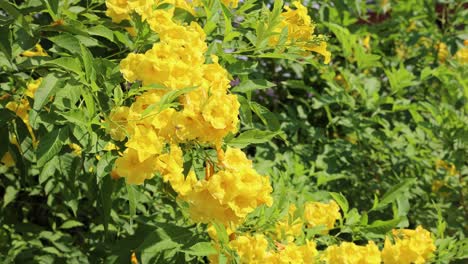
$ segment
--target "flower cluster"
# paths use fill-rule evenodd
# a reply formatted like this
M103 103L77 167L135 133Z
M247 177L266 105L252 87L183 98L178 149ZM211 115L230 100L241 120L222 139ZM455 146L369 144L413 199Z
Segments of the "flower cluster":
M281 14L282 20L279 26L275 30L279 35L285 27L287 30L287 44L293 44L301 48L306 51L316 52L324 56L324 62L328 64L331 58L331 53L327 49L327 44L323 35L314 35L315 26L308 14L307 8L297 1L293 2L293 4L297 9L292 9L287 6L285 7L286 11ZM276 36L270 39L270 44L275 45L279 42L279 37Z
M328 230L332 229L337 219L340 219L341 217L339 210L340 209L338 205L335 201L330 201L329 203L311 202L306 202L304 210L304 217L309 227L323 226L325 227L324 234L328 233Z
M303 220L300 218L295 218L296 207L293 203L289 208L287 216L282 220L278 221L275 225L275 236L276 240L281 241L285 240L288 242L293 242L303 231Z
M342 242L339 246L335 245L329 246L325 251L321 258L325 263L336 264L354 264L352 263L361 264L381 264L381 255L379 249L372 240L365 246L359 246L353 243L349 242Z
M37 143L36 142L32 127L31 126L29 120L29 112L31 109L28 98L34 99L34 96L42 81L42 78L39 78L28 83L27 87L24 93L25 97L22 97L19 102L13 101L8 102L5 107L10 110L14 112L17 116L21 118L24 123L27 127L30 133L33 140L33 144Z
M228 92L230 82L227 71L219 64L217 56L211 56L211 61L207 63L205 57L207 47L205 34L199 24L193 22L189 25L180 24L172 20L173 9L153 9L156 4L169 3L179 7L183 1L128 1L124 2L108 1L108 6L112 7L107 13L116 21L130 18L129 14L136 11L159 36L159 42L155 43L152 48L143 54L131 53L120 63L121 71L125 79L130 82L140 81L149 89L136 98L135 102L129 107L123 106L113 109L108 118L107 130L113 139L119 141L127 140L125 144L126 148L122 156L115 161L114 174L125 178L128 184L139 184L159 173L165 182L169 183L178 194L180 200L188 204L191 217L194 221L207 223L218 220L227 227L239 225L246 216L259 206L264 204L271 206L272 202L271 193L272 189L268 177L259 175L252 167L252 163L240 149L227 148L225 152L222 148L222 140L229 133L235 133L238 129L238 117L240 105L236 96ZM204 178L199 180L193 169L184 176L182 144L191 143L214 147L218 152L218 161L206 160L207 172ZM178 92L178 102L166 104L168 96ZM127 11L118 13L120 7ZM154 84L163 88L151 88Z
M35 94L40 85L42 81L42 78L39 78L28 83L23 97L18 101L9 101L5 106L5 108L13 112L21 119L28 129L32 139L33 146L37 145L36 137L35 136L29 120L29 112L31 108L29 101L29 99L34 99ZM15 163L13 158L10 152L7 152L1 157L0 162L7 167L12 167ZM19 144L15 136L10 138L11 142L19 148Z
M48 54L43 48L40 44L36 44L33 50L24 51L24 52L20 54L25 57L35 57L39 56L43 57L45 56L49 56Z
M264 177L260 175L252 168L252 164L241 150L238 149L228 148L224 154L224 156L219 165L223 168L212 175L207 175L204 180L199 181L193 186L193 190L182 198L190 204L190 213L193 220L208 223L214 220L218 220L226 226L232 226L241 223L244 218L256 208L263 204L270 206L272 205L272 199L270 195L272 189L268 177Z
M338 245L330 245L322 251L317 251L315 241L307 240L301 245L291 239L283 243L277 242L275 234L271 237L264 234L244 234L236 236L231 230L230 240L227 247L235 251L241 263L322 263L345 264L379 264L383 262L385 264L401 263L406 264L417 263L426 263L430 258L435 248L430 232L419 226L414 230L407 229L401 230L393 230L392 232L395 238L395 244L392 244L387 237L384 248L381 252L378 247L373 241L369 241L367 245L357 245L352 242L343 242ZM209 235L215 240L215 246L221 253L221 247L215 237L216 233L211 230ZM218 263L219 255L211 255L209 258L212 263ZM299 227L299 231L294 234L297 237L305 231ZM269 243L272 239L274 243Z
M193 9L196 1L179 0L106 0L106 7L107 5L106 15L112 18L112 22L119 23L124 20L130 20L130 15L134 12L140 15L143 20L151 20L150 25L157 22L157 18L165 17L171 21L175 7L183 9L193 13ZM163 5L171 5L171 8L163 8L162 9Z
M456 52L455 56L456 60L457 60L462 64L467 64L468 62L468 40L464 40L464 47L461 48Z
M418 264L425 263L429 259L436 248L430 232L419 226L414 230L409 229L397 230L392 230L394 241L393 244L387 236L385 241L384 248L382 251L382 259L385 264L394 264L398 263L403 264L408 264L413 263Z
M315 242L309 241L302 245L297 245L293 243L290 243L286 245L278 244L276 249L268 249L268 241L266 237L260 234L252 235L247 234L240 236L229 242L229 247L235 251L239 257L240 263L250 264L261 263L283 264L294 263L308 263L313 264L318 253ZM218 255L212 255L210 258L211 263L218 263Z

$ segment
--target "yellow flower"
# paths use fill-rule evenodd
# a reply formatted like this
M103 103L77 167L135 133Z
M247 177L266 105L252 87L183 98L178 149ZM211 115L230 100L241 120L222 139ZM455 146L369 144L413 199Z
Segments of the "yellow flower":
M329 246L325 251L323 256L322 254L322 259L325 263L336 264L381 264L381 256L380 252L378 248L372 240L365 246L358 246L351 242L342 242L339 246L335 245Z
M6 108L14 112L15 112L16 115L22 119L25 124L29 126L29 111L31 108L27 99L23 98L25 99L21 99L20 103L19 103L12 101L11 101L6 104Z
M181 148L174 144L170 146L170 150L168 153L161 155L156 159L155 170L161 174L165 182L169 182L172 187L179 195L183 196L190 192L197 181L197 178L194 171L191 170L185 178L183 172L183 154Z
M106 0L106 8L107 6L106 15L110 17L111 17L113 22L115 23L119 23L123 20L127 20L130 18L129 13L128 4L128 0Z
M82 150L81 146L78 146L80 145L74 143L70 143L69 145L75 155L80 156L82 152Z
M328 230L332 229L336 220L342 217L339 211L339 207L334 200L328 203L314 202L306 202L304 210L304 218L307 223L309 227L314 227L324 225L326 229L322 232L328 233Z
M20 55L27 57L45 56L49 56L45 50L44 50L40 44L36 44L34 50L25 51Z
M437 46L437 56L440 63L444 63L449 54L449 52L446 44L442 42L440 42Z
M241 154L237 151L229 148L226 152L227 159L223 161L225 168L198 182L193 186L193 190L186 195L183 199L189 203L191 216L194 221L203 222L219 221L226 226L236 225L242 222L249 213L262 204L272 206L272 198L270 194L272 190L268 177L260 176L251 166L251 161L246 158L245 154ZM229 169L235 167L230 163L232 155L238 155L235 164L242 164L238 169Z
M296 207L293 203L291 206L290 204L288 215L283 220L279 221L275 224L275 236L277 240L281 241L285 239L288 243L293 242L296 238L302 234L303 222L300 218L294 218L294 212L296 211Z
M12 156L10 152L6 152L3 156L0 161L0 163L7 167L11 167L15 166L15 161Z
M269 263L288 264L292 263L305 264L314 264L316 257L318 254L315 242L310 241L306 240L306 244L299 246L293 243L288 243L284 248L280 248L277 253L272 253L268 259L268 262L264 263Z
M293 5L297 8L293 10L288 6L285 7L286 11L280 15L283 19L279 26L274 31L279 34L270 39L270 45L275 46L279 40L279 35L285 27L288 32L286 44L293 45L301 48L306 51L310 51L318 53L325 57L324 63L328 64L331 58L331 53L327 49L327 44L322 35L314 35L315 25L313 24L306 7L302 5L299 1L294 1Z
M456 52L455 57L457 61L462 64L467 64L468 62L468 47L464 47L462 48L461 48Z
M437 192L443 185L444 187L444 181L440 180L434 180L432 184L432 185L431 189L433 193Z
M135 252L132 252L131 257L131 264L137 264L139 263L137 258Z
M220 94L211 96L206 103L202 111L202 114L205 120L215 129L226 130L226 135L229 131L233 133L237 132L238 117L240 104L239 103L236 95L228 94Z
M34 80L28 83L26 93L25 91L25 95L31 98L34 98L35 93L40 85L42 81L42 78L38 78L40 79Z
M418 264L426 263L431 257L436 248L430 232L419 226L414 230L409 229L395 230L392 231L394 239L394 245L387 236L385 241L384 248L382 251L382 259L384 264L409 264L413 263Z
M117 147L114 143L108 142L104 148L105 151L119 150L118 145Z
M127 136L126 125L127 127L129 112L129 108L127 107L118 107L114 109L113 109L109 115L108 120L107 133L109 133L112 139L116 140L117 141L123 141Z
M238 4L239 0L222 0L223 3L227 6L229 6L233 8L237 8L238 6Z
M132 148L128 148L124 151L123 156L116 159L113 174L113 178L122 177L126 178L126 182L129 184L143 184L144 180L152 178L154 176L155 172L156 157L152 156L145 160L140 162L139 158L138 151Z
M327 49L327 43L324 41L323 41L319 43L321 44L315 45L310 45L304 46L304 49L307 50L315 52L321 54L323 57L324 55L324 63L327 64L330 62L331 58L331 51L330 53Z
M263 263L264 259L266 255L267 251L268 242L263 235L258 234L254 236L247 235L243 236L239 236L234 240L229 243L230 247L235 250L239 256L242 263L250 264L251 263L259 263L257 264Z
M126 144L127 148L131 148L137 151L138 159L141 163L142 162L152 156L157 155L161 153L166 142L160 137L158 135L155 130L150 127L148 127L141 125L136 125L133 129L132 135Z
M368 51L370 51L370 35L366 35L366 36L362 41L363 47Z

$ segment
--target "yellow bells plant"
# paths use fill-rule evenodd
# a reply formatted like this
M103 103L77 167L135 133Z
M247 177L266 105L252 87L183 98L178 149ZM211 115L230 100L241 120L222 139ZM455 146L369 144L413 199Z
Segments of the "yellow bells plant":
M304 219L309 227L323 226L325 227L324 234L328 233L328 230L332 229L337 219L341 219L340 209L338 205L335 201L330 201L329 203L313 202L307 202L304 207Z
M287 40L286 44L296 46L301 48L305 51L309 51L317 53L324 57L324 63L328 64L331 58L331 54L327 49L327 44L324 35L314 35L315 26L308 14L307 8L297 1L292 3L296 9L292 9L289 5L285 7L286 11L281 14L282 20L278 27L274 31L280 34L284 28L287 28ZM276 45L279 40L278 34L270 39L270 45Z
M43 48L40 44L36 44L33 50L24 51L24 52L20 54L25 57L36 57L40 56L44 57L45 56L49 56L48 54Z
M382 259L385 264L408 264L412 263L419 264L426 263L432 256L436 248L430 232L421 226L419 226L414 230L409 229L393 230L392 233L394 241L393 244L387 236L382 253Z
M339 245L333 245L328 247L325 251L321 258L325 263L334 264L381 264L381 254L376 244L371 240L367 245L363 246L359 246L351 242L344 242Z

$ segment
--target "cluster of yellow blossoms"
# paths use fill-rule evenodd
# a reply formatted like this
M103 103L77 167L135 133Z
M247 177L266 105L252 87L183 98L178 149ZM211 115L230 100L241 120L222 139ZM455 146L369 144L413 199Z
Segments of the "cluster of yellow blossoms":
M285 7L286 11L281 14L282 20L279 26L275 30L275 32L280 33L285 28L287 28L287 44L293 44L301 48L306 51L316 52L324 56L326 64L330 62L331 54L327 49L327 44L323 35L314 35L315 26L308 14L308 9L296 0L293 4L297 9L292 9L288 6ZM276 36L270 39L270 44L275 45L278 43L280 37Z
M315 242L307 240L301 245L296 244L296 238L304 234L304 227L323 227L325 234L334 227L336 220L341 218L338 205L333 201L327 203L311 202L305 203L302 217L295 217L296 208L292 205L286 218L278 222L272 235L276 248L269 246L269 236L262 234L235 234L233 230L258 206L272 204L272 189L268 177L259 175L252 167L252 163L241 150L229 147L223 150L222 145L223 138L229 133L236 133L238 128L239 103L236 96L229 93L229 80L227 71L219 64L216 55L207 63L205 57L207 47L205 34L199 24L193 22L189 25L179 23L173 20L174 6L193 13L200 1L168 0L106 0L107 14L116 22L129 19L133 12L138 14L159 37L159 41L149 50L144 53L131 53L120 64L122 74L128 82L141 81L147 90L135 99L131 106L121 106L113 109L108 118L107 130L115 141L125 141L126 149L116 161L113 175L124 177L129 184L140 184L158 174L178 193L178 199L188 205L190 216L194 221L206 223L221 222L232 236L228 246L237 253L241 263L314 263L320 261L328 263L381 263L381 253L372 241L365 247L345 242L338 246L331 246L319 254ZM288 27L288 42L301 46L304 50L317 52L325 56L326 64L331 59L322 36L313 35L314 27L305 7L295 1L296 11L286 7L281 28ZM431 238L419 228L415 231L402 231L406 235L393 246L387 239L382 256L383 263L397 263L407 251L412 254L412 261L429 258L434 247L414 248L414 243L423 241L433 245ZM217 160L206 158L206 175L196 175L194 170L189 170L188 175L184 175L184 146L194 143L216 148ZM176 93L178 98L177 103L168 102L168 97ZM227 5L236 8L239 1L222 1ZM209 259L216 264L219 255L212 255ZM216 238L211 232L216 247L221 250ZM163 4L171 4L170 8L156 8Z
M389 238L386 238L384 248L382 252L382 259L385 264L420 264L425 263L429 259L436 248L431 237L431 233L420 226L419 226L414 230L407 229L399 230L393 230L394 243L393 245Z
M325 263L336 264L346 264L350 263L363 264L381 264L381 254L378 248L372 240L365 246L359 246L351 242L342 242L339 246L335 245L329 246L324 252L321 258Z
M28 98L34 99L34 96L42 81L42 78L28 82L25 92L24 90L24 96L18 101L20 102L12 101L8 102L5 107L16 114L21 119L28 129L32 139L33 146L35 146L37 143L33 130L30 124L29 117L29 112L31 108ZM0 163L1 163L8 167L14 166L14 160L10 153L8 152L1 158ZM19 147L19 145L15 136L10 138L11 142Z
M464 46L458 49L453 58L456 60L461 64L467 64L468 62L468 40L464 40ZM440 63L444 63L446 60L450 55L450 53L446 44L442 42L441 42L436 45L437 49L437 53L438 59Z
M431 258L435 248L434 242L431 237L430 232L419 226L415 230L405 229L392 231L395 237L395 245L387 238L382 252L372 240L366 245L359 246L351 242L343 242L339 245L332 245L321 251L316 250L316 243L307 239L303 245L296 245L295 243L289 242L285 245L275 241L275 249L269 249L269 243L267 238L264 234L247 235L243 235L236 237L229 242L228 247L235 251L241 263L298 263L311 264L315 263L344 264L378 264L382 263L387 264L417 264L426 263ZM218 255L213 255L209 257L212 263L218 263ZM218 249L220 245L216 245Z
M113 139L119 141L127 139L125 152L115 162L114 174L126 178L127 183L139 184L159 173L179 195L178 199L189 205L189 211L194 221L207 223L218 220L227 227L239 225L247 215L261 204L272 205L271 193L272 189L268 177L261 176L252 167L252 163L240 149L228 148L224 151L221 147L223 138L229 133L237 133L239 121L238 117L240 105L236 96L228 92L230 82L227 71L219 64L216 56L212 56L210 63L206 63L205 54L207 47L205 34L199 24L193 22L189 25L181 24L173 20L173 9L152 9L161 4L170 4L190 11L192 6L186 1L130 1L107 1L108 13L115 21L130 18L130 12L137 12L159 36L159 42L155 43L152 48L143 54L131 53L120 63L121 71L125 79L130 82L140 81L150 89L140 95L130 107L123 106L115 108L108 117L108 131ZM199 180L193 169L184 177L182 144L192 142L215 147L218 154L217 161L205 160L207 170L203 179ZM165 100L174 92L180 92L176 106L172 104L164 106ZM150 88L153 84L164 88Z
M332 228L337 219L341 218L338 205L333 200L328 203L312 202L306 203L304 207L304 215L298 215L296 206L294 204L289 207L287 216L276 223L274 232L266 234L256 234L252 236L248 234L236 236L229 243L229 248L236 251L241 263L315 263L318 255L315 242L307 240L302 245L298 245L296 241L304 232L305 223L310 227L323 226L327 231ZM221 249L217 242L216 233L211 226L208 231L215 242L215 248ZM275 241L276 249L268 249L268 236ZM209 257L212 263L217 263L218 255L213 255ZM323 208L330 210L330 215L326 212L322 213ZM228 230L232 237L233 231Z
M286 245L277 244L277 250L268 250L268 240L264 235L258 234L252 236L247 234L245 235L239 236L229 242L229 247L234 250L235 250L242 264L258 264L267 263L278 264L301 263L315 263L315 259L318 254L315 243L311 241L307 241L304 245L299 246L293 243L290 243ZM209 257L211 263L218 263L218 255L213 255Z

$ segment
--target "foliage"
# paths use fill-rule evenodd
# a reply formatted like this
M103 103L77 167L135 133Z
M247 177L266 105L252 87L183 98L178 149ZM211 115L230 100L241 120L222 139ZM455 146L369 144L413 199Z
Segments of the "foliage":
M226 69L231 88L224 94L235 95L239 104L239 126L222 134L220 142L201 140L202 135L211 136L215 130L202 130L199 136L177 142L183 151L183 180L189 181L190 170L196 175L195 181L202 182L222 171L220 153L228 154L231 149L242 148L253 161L254 170L241 162L244 175L266 175L273 188L273 204L260 200L242 221L234 226L218 221L198 221L194 217L190 198L159 170L139 185L128 184L130 175L117 175L115 165L129 147L132 132L125 131L123 142L114 138L112 116L119 107L130 107L148 91L165 91L164 95L141 112L142 119L170 110L182 112L188 106L185 100L201 86L182 86L168 92L170 85L137 79L130 81L123 69L138 71L121 63L129 54L142 55L164 40L164 32L141 12L134 12L124 19L109 18L105 0L0 1L0 159L0 197L0 258L3 262L50 263L174 263L241 262L246 250L254 249L276 262L294 246L297 252L314 252L313 260L324 261L327 250L339 250L348 246L362 256L361 249L382 250L386 241L405 244L394 229L419 229L420 225L431 232L437 249L429 261L437 263L461 263L468 258L467 227L468 211L467 196L468 89L466 1L356 1L346 0L302 1L314 23L315 30L303 25L307 39L287 21L285 5L290 5L292 10L301 9L283 1L194 1L195 9L187 8L180 2L166 1L150 11L172 12L173 20L185 26L198 22L206 36L206 50L199 68L217 64ZM329 213L321 223L311 211L312 205L325 211L337 210L336 214ZM198 69L194 62L180 77L188 76ZM160 149L161 153L172 153L174 141ZM144 132L144 143L151 146L149 133ZM416 241L429 241L431 236L421 231L424 239ZM234 191L236 177L227 189ZM146 75L150 79L168 76ZM332 61L325 65L329 52Z

